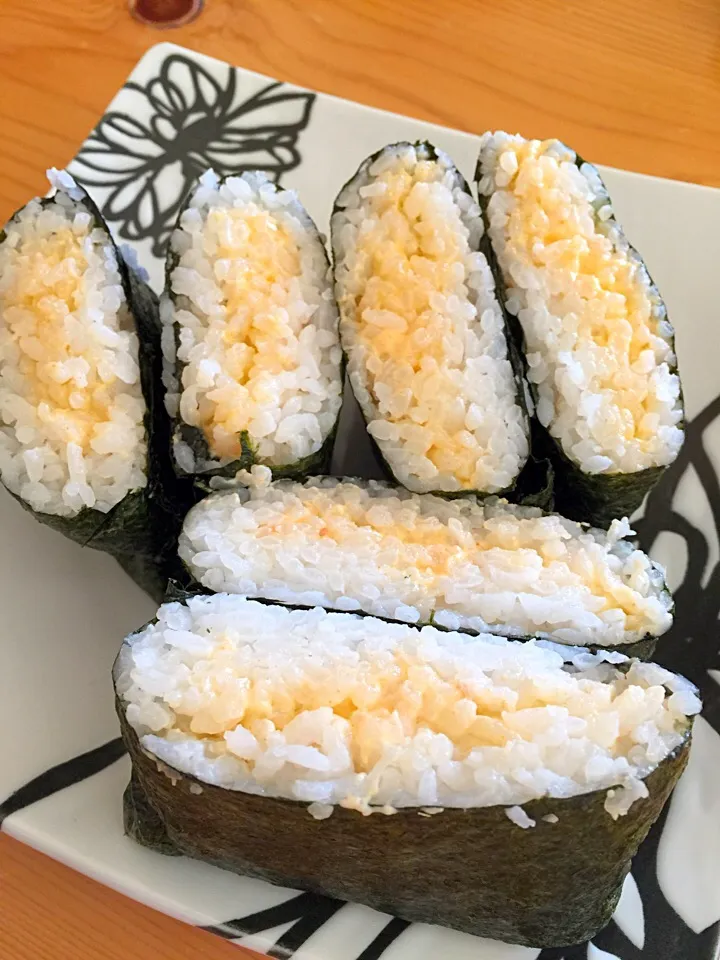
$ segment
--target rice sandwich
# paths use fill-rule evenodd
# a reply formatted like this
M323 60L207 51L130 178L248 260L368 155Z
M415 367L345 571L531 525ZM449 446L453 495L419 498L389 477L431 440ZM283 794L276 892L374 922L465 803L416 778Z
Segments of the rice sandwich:
M350 381L370 434L392 475L412 492L497 493L513 488L529 453L528 424L518 359L506 335L504 319L487 259L480 249L484 221L466 183L448 156L427 143L397 143L368 158L337 197L331 224L336 293L340 310L340 332Z
M603 651L596 654L537 641L522 644L486 634L478 637L316 609L295 610L219 593L162 605L155 621L126 639L114 668L118 712L133 764L133 784L126 794L126 821L137 838L156 848L206 860L243 874L360 903L412 920L444 924L474 934L540 947L576 943L592 937L611 917L634 852L665 803L687 760L693 716L701 709L694 686L661 667Z
M263 174L250 172L221 179L209 170L192 190L171 237L166 271L167 285L161 308L167 409L173 421L173 456L177 472L184 476L230 475L255 463L266 464L278 476L298 476L327 469L342 398L342 357L338 333L338 319L327 254L315 226L293 192L279 189Z
M155 295L115 245L95 204L67 173L50 170L49 175L53 190L49 197L34 199L16 213L0 233L0 479L13 496L39 519L82 544L121 554L152 556L160 550L172 518L161 508L162 456L166 445L160 396L160 332Z
M384 483L318 478L303 483L287 481L265 482L261 468L254 468L249 487L215 492L187 514L179 541L179 556L194 579L206 589L295 604L361 612L394 620L517 637L545 637L563 643L619 648L637 655L650 655L656 639L672 625L672 600L664 582L662 569L624 537L632 533L626 521L615 521L606 532L537 509L512 505L498 498L449 500L428 494L420 495Z
M483 135L477 171L478 190L507 309L520 326L530 385L535 397L537 418L551 439L556 462L556 508L570 517L606 527L614 517L630 516L667 466L675 460L683 442L683 406L674 348L674 335L664 303L641 258L629 244L616 218L606 189L596 169L558 140L530 140L500 132Z

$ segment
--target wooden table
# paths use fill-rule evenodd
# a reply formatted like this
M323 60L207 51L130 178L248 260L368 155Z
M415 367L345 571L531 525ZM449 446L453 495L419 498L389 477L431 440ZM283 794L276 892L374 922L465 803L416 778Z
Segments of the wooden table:
M152 44L168 39L282 79L470 131L500 127L539 136L558 136L595 161L663 176L720 186L720 4L713 0L608 0L594 4L574 0L404 0L206 0L206 9L195 22L176 30L160 32L131 20L124 0L0 0L0 222L44 186L44 169L68 162L138 58ZM153 960L195 958L214 960L251 954L132 903L3 836L0 840L0 957L5 960Z

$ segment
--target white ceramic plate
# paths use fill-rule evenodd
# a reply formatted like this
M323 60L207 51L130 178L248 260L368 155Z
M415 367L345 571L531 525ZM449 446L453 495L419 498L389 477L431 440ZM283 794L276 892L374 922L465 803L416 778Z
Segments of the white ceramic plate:
M671 639L662 641L662 660L699 684L705 701L689 766L661 823L652 831L635 862L613 921L590 945L545 951L509 946L426 925L411 925L370 910L241 878L200 863L153 854L122 836L121 797L130 771L118 740L109 670L123 636L153 614L151 603L107 556L79 548L37 523L5 494L0 494L0 821L4 830L104 883L165 912L275 957L308 960L457 960L717 960L720 937L720 663L717 620L720 607L720 395L720 191L606 169L606 180L620 217L663 292L675 325L689 424L684 453L652 494L639 528L643 545L667 566L677 600L677 618ZM221 172L258 166L295 189L319 225L327 225L333 198L364 157L390 141L429 139L451 154L467 178L473 174L477 137L295 88L165 43L146 53L70 166L73 174L89 188L121 242L132 242L157 288L161 287L163 246L189 181L210 166ZM364 432L348 403L336 450L335 472L366 473L373 468Z

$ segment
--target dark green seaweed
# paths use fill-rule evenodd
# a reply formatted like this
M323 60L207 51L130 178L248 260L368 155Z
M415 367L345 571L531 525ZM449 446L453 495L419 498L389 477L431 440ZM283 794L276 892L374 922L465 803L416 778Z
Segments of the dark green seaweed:
M189 485L178 482L171 469L168 453L169 434L164 405L157 296L128 263L115 243L99 209L84 189L81 203L93 218L94 225L107 235L115 250L122 285L138 339L138 356L142 391L146 406L144 421L147 447L146 487L130 492L106 514L92 508L83 508L76 516L64 517L34 511L23 499L10 491L12 496L38 520L81 545L107 552L117 558L124 569L132 568L133 579L155 599L164 593L163 579L177 564L171 557L183 516L190 504ZM42 206L50 205L52 197L39 200ZM0 243L5 237L4 230L0 235Z
M574 461L567 456L559 441L551 436L547 430L541 428L544 433L544 443L549 458L554 466L555 478L554 495L556 504L570 519L579 520L587 518L594 525L608 527L613 519L632 516L661 477L667 467L654 467L631 473L588 474Z
M529 472L523 479L524 466L511 486L493 494L480 490L462 490L454 492L440 491L429 491L434 495L449 499L472 495L480 498L491 495L505 497L515 503L525 503L523 489L529 484L532 492L529 496L539 496L542 502L538 504L548 509L552 506L552 477L548 472L544 479L540 479L537 464L531 464ZM530 426L525 391L524 360L507 324L507 315L502 301L498 295L497 299L503 311L508 355L517 385L517 401L523 412L529 432ZM353 181L383 153L390 148L404 146L422 147L426 149L431 159L438 159L438 149L428 141L416 141L412 143L399 142L387 145L364 160L354 175L343 185L333 204L332 216L342 208L338 200ZM388 480L395 483L399 482L375 438L369 435L376 458ZM457 168L453 168L457 183L465 193L474 198L470 186ZM331 218L331 244L333 260L333 273L336 274L338 255L334 240ZM363 420L367 425L368 413L356 398ZM478 250L487 256L487 245L484 235ZM347 348L343 343L343 353L347 363ZM545 458L537 457L541 465ZM342 341L342 323L340 328ZM338 292L336 280L336 297Z
M234 478L239 470L249 470L256 464L270 466L258 457L247 432L243 431L240 436L242 452L241 457L230 462L194 473L186 473L175 460L177 476L194 478L196 487L201 490L205 489L207 483L212 477ZM305 477L328 472L337 428L337 422L319 449L319 450L291 464L270 467L274 479L304 479ZM201 431L197 428L183 423L175 428L174 436L184 441L191 449L196 459L204 463L213 462L209 452L207 442Z
M215 459L211 453L204 433L198 428L183 421L179 412L171 418L169 443L172 466L177 477L194 481L195 499L201 498L209 488L206 483L213 477L233 478L241 470L248 470L255 464L269 466L274 478L301 479L314 474L325 473L329 471L340 411L333 427L319 449L306 457L285 465L278 466L270 464L258 456L247 431L242 431L239 438L242 452L240 457L230 461ZM179 262L179 257L174 250L171 242L168 246L165 268L165 290L163 295L175 306L176 298L172 288L172 275ZM180 440L190 447L196 462L196 469L191 472L186 471L177 460L174 451L174 444ZM330 265L323 239L314 222L306 212L309 233L322 249L329 269ZM176 219L175 230L179 227L183 215L195 191L195 185L188 193ZM181 384L184 365L176 359L172 375ZM179 345L179 330L174 324L175 344L176 353ZM218 179L221 185L229 177L240 174L229 174ZM344 380L344 361L339 376Z
M339 807L325 821L312 818L305 803L253 795L210 785L173 769L146 752L125 717L124 703L118 696L115 701L123 737L131 758L133 778L124 798L126 833L155 852L188 855L240 874L363 904L410 921L442 924L475 935L536 947L569 945L589 940L611 919L634 854L661 812L687 762L691 738L690 723L683 743L644 779L650 796L632 804L628 813L614 821L604 808L605 789L565 799L539 799L522 805L536 826L524 830L509 819L504 806L444 810L429 817L417 808L403 808L391 816L362 814ZM559 819L553 824L541 819L551 814Z
M521 481L525 475L524 489L515 490L523 497L513 503L526 507L536 507L548 515L558 512L544 509L542 504L552 497L552 467L548 460L536 461L532 458L520 474ZM603 650L642 660L649 660L655 652L659 637L648 634L637 639L612 645L595 645L588 643L582 648L594 652ZM178 561L178 566L172 573L174 591L179 591L170 596L166 594L165 599L186 599L194 594L212 592L196 580L192 572L184 561ZM352 483L367 489L368 484L405 491L397 483L352 477L331 477L335 481ZM259 592L246 594L252 599L272 605L281 604L300 609L305 606L300 603L288 603L264 596L260 585ZM201 499L206 496L221 495L230 490L243 490L244 486L236 481L228 481L222 489L203 489ZM653 562L652 566L662 583L658 588L658 596L671 599L662 568ZM417 626L431 625L442 631L448 631L447 627L435 622L433 613L427 621L418 621ZM359 616L369 616L389 622L396 622L392 618L356 609L355 614ZM536 639L553 639L530 634L506 638L523 642ZM486 632L500 636L506 636L498 626L489 625ZM457 632L476 636L478 632L462 626ZM465 499L474 500L479 504L488 499L466 494ZM309 485L324 478L320 477L308 477L303 485ZM580 526L585 530L592 529L589 524L580 521ZM422 494L421 496L440 496L436 494ZM328 606L328 610L338 609Z
M555 511L555 471L552 460L548 454L542 455L535 439L536 424L533 419L530 425L531 453L518 477L513 490L505 495L509 502L522 506L537 507L545 513L549 513Z
M185 583L187 579L185 570L178 557L176 547L176 538L174 534L162 552L153 556L145 556L141 554L118 554L114 557L126 574L158 605L167 601L171 582Z
M556 509L570 519L587 522L594 526L607 528L613 519L632 516L661 477L666 467L652 467L629 473L588 474L564 451L561 442L533 417L533 452L536 456L549 458L554 468L554 501ZM507 296L505 280L494 249L489 237L487 208L490 198L478 192L478 198L485 224L486 255L496 280L496 288L511 335L522 358L526 373L524 336L519 320L506 309ZM628 243L630 256L648 276L652 294L661 312L660 320L668 320L666 305L641 256L633 246ZM575 153L575 163L579 170L586 165L592 169L602 183L609 202L609 195L596 167ZM476 186L482 177L481 163L478 159L475 176ZM535 403L538 399L536 386L527 380ZM620 226L613 211L607 222ZM678 374L677 363L670 372ZM675 341L671 337L671 348L675 351ZM678 426L684 430L684 420Z
M160 853L170 856L182 856L181 852L178 848L169 838L163 821L149 802L137 777L133 774L123 796L123 817L125 834L140 844Z

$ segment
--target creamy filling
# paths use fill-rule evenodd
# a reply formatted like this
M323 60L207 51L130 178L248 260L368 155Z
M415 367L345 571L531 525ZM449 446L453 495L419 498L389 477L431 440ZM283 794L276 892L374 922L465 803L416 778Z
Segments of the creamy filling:
M72 517L86 506L106 513L129 492L146 486L145 403L141 389L137 337L121 282L116 253L106 232L96 226L69 176L50 202L32 201L5 226L5 238L0 245L0 476L5 485L38 512Z
M525 339L529 378L538 392L537 416L573 460L589 473L631 472L672 463L682 443L680 386L672 344L673 331L658 292L614 219L608 195L595 169L585 163L578 169L575 153L556 140L540 141L489 133L482 142L480 194L488 197L489 232L506 284L508 309L519 317Z
M557 647L536 642L524 644L486 635L479 638L317 610L289 610L223 594L162 605L156 622L128 639L116 669L117 690L125 705L126 717L149 753L176 769L218 786L323 805L338 804L367 812L370 807L512 805L545 796L560 798L613 787L608 809L614 816L623 812L618 795L647 796L643 778L683 741L690 716L701 708L693 686L663 668L626 659L618 654L559 653Z
M476 489L494 493L512 484L528 454L527 427L517 399L518 387L509 361L502 314L494 293L494 282L484 255L477 249L483 226L479 208L462 186L458 173L444 154L432 160L426 147L405 145L387 149L341 193L332 225L342 337L348 351L350 380L368 419L368 428L399 480L417 491Z
M182 383L169 380L169 410L203 433L212 459L229 462L242 456L244 439L263 461L276 465L288 464L318 451L334 425L341 404L340 352L336 312L324 248L307 216L292 192L280 191L261 174L230 177L221 184L212 173L204 175L170 242L178 260L169 280L176 304L166 300L161 314L168 329L163 341L167 361L181 363ZM196 468L189 445L181 443L175 454L188 473Z
M210 589L288 602L365 612L408 622L430 622L453 629L487 630L511 636L545 636L566 643L613 645L662 634L672 623L670 595L664 589L662 570L622 537L632 532L626 522L615 521L608 533L584 529L580 524L530 508L515 507L501 501L479 503L412 494L375 482L364 484L329 479L304 483L281 482L265 485L260 480L247 491L223 491L204 500L187 514L178 551L195 578Z

